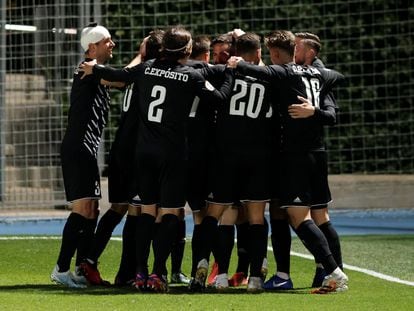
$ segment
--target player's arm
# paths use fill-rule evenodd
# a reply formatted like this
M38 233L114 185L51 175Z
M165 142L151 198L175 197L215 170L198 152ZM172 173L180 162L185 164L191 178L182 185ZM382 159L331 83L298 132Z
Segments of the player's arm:
M98 77L98 78L112 82L124 82L128 84L132 83L136 77L137 72L141 70L142 65L141 64L129 68L117 69L107 66L97 64L93 61L89 62L83 62L79 67L84 73L82 77L83 78L88 75L92 74Z
M215 80L218 78L224 77L223 76L224 72L226 68L226 66L221 64L215 65L206 64L206 65L201 68L197 69L206 80Z
M313 118L323 125L334 125L336 122L336 105L328 95L323 98L322 106L318 107L313 106L311 102L307 99L298 95L298 99L302 102L299 104L293 104L288 107L288 112L290 116L294 119Z
M277 65L265 66L259 66L245 62L241 57L231 57L227 63L230 68L236 68L241 74L254 77L262 80L272 82L283 79L287 77L287 73L285 69L281 66Z
M200 99L206 100L208 102L224 103L228 100L231 94L234 80L233 70L228 68L224 69L224 79L223 83L219 89L217 89L209 82L202 77L200 73L195 72L195 79L196 95L200 97Z
M113 82L107 81L103 79L100 79L100 83L103 85L109 86L112 87L121 89L125 87L125 83L123 82Z

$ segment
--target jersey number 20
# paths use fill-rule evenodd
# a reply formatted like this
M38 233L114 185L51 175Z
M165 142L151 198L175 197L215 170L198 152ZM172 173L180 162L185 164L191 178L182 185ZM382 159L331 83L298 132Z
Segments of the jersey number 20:
M239 91L231 97L230 104L230 115L237 115L242 116L246 115L251 118L256 118L259 116L262 106L265 92L265 88L262 84L254 83L250 84L250 90L246 81L238 79L236 79L233 91ZM268 113L267 111L266 118L270 118L272 114L272 110L270 105ZM248 94L247 108L246 106L246 102L241 99L245 99Z

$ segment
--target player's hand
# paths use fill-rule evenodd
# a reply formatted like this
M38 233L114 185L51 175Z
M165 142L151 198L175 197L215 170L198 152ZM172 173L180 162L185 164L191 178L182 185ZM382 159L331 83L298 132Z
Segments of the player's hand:
M96 59L93 60L88 62L84 62L79 65L80 72L81 71L83 71L83 74L81 78L82 79L88 75L91 75L93 72L93 68L96 63L97 65Z
M291 117L295 119L302 118L307 118L313 116L315 112L315 108L309 100L303 97L299 96L298 95L298 99L303 103L299 104L294 104L289 106L288 108L288 112Z
M146 45L150 36L148 36L144 38L140 45L139 51L139 55L140 54L142 58L145 58L146 54Z
M227 67L232 68L236 68L238 64L242 59L243 61L243 58L235 56L233 56L229 58L227 62Z
M235 29L231 32L231 33L234 38L237 38L246 33L241 29L237 28Z

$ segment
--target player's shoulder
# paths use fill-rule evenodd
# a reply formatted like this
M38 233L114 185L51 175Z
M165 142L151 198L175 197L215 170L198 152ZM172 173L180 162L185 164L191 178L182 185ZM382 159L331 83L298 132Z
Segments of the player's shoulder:
M207 63L202 61L196 60L191 60L191 59L186 62L186 65L192 68L197 69L207 68L210 65Z
M312 63L312 66L318 68L324 68L326 67L324 63L318 58L316 56Z

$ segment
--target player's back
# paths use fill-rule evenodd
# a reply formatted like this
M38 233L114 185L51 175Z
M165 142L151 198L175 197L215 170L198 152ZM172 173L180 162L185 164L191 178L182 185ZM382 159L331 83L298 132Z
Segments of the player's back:
M252 148L258 149L269 148L271 137L271 127L272 108L270 104L271 92L270 84L267 81L237 73L236 74L232 95L228 103L219 107L217 119L216 141L220 149L231 150L248 151Z
M139 103L140 127L138 131L139 135L138 143L147 150L156 149L161 149L166 151L182 149L185 144L186 125L192 102L195 96L195 87L193 87L195 73L193 69L176 62L172 63L167 61L159 60L146 62L139 82Z
M294 103L301 104L296 96L307 98L315 108L322 109L327 109L325 99L327 95L331 90L333 86L343 79L343 76L337 72L322 68L318 68L311 66L299 65L291 63L281 66L286 72L286 78L277 84L277 92L279 95L277 101L281 115L282 129L282 149L286 151L309 150L320 150L324 148L323 141L323 124L317 117L301 118L292 118L289 114L288 107ZM334 107L334 102L331 107Z

